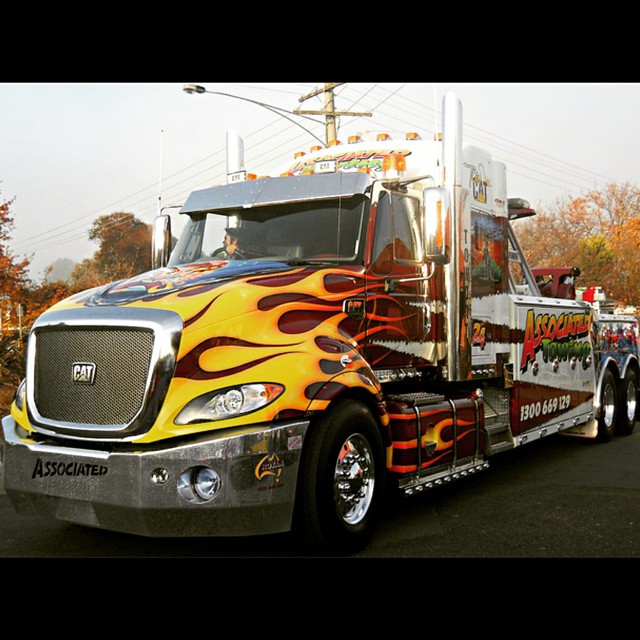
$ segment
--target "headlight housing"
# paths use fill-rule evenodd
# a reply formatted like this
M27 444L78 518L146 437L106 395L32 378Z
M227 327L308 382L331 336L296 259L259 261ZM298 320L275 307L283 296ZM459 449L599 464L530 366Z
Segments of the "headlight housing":
M274 401L284 390L284 386L273 383L253 383L234 387L230 387L206 393L189 402L180 412L174 421L178 425L185 425L200 422L207 422L230 418L249 413L261 408Z
M26 385L26 379L23 379L20 383L15 393L14 400L19 411L23 411L25 403L25 399L26 395L25 393Z

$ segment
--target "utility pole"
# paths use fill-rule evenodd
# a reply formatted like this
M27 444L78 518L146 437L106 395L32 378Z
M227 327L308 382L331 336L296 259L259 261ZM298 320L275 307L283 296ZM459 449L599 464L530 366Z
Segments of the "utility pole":
M308 99L324 93L324 110L305 110L295 109L294 113L302 115L324 115L325 119L326 139L326 144L329 145L336 141L336 116L352 116L369 117L373 114L369 112L358 112L336 111L335 109L333 89L345 83L324 83L324 87L299 98L299 102L302 103Z

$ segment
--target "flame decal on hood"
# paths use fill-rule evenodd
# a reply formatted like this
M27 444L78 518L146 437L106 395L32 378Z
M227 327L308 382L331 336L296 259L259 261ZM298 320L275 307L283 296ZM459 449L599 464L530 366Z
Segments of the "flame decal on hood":
M206 340L182 357L178 363L174 374L176 378L184 378L198 380L210 380L237 374L268 360L291 352L286 351L257 358L237 366L217 371L206 371L200 367L199 362L203 353L208 352L212 355L213 350L219 347L230 346L251 349L250 353L255 354L256 350L263 348L271 349L276 345L270 344L258 344L234 338L219 337ZM296 345L277 345L279 347L287 347Z
M146 300L176 293L181 297L199 295L218 287L231 280L250 274L254 274L266 271L281 271L291 268L282 263L265 261L240 261L234 262L219 260L175 267L165 267L125 280L110 284L95 291L85 302L89 305L124 304L139 300Z
M406 362L417 361L385 346L384 341L409 341L416 318L392 296L384 294L384 279L367 276L362 265L294 267L278 263L229 263L221 261L154 271L62 302L61 307L83 307L113 305L152 309L171 309L182 317L183 329L172 382L155 425L140 441L152 441L183 434L302 415L325 409L331 400L346 389L361 388L379 399L382 389L369 363L401 358ZM173 420L191 399L215 390L251 383L279 383L286 389L274 402L247 416L190 425L176 425ZM344 312L344 303L351 298L367 301L364 317L353 317Z

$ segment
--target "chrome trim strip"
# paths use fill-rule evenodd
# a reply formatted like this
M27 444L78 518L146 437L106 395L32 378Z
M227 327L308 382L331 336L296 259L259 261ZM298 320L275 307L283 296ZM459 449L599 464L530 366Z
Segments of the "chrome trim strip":
M44 314L34 323L27 351L27 407L29 420L37 432L47 435L58 435L86 440L107 438L127 441L147 431L160 410L174 371L182 330L182 320L177 313L164 310L114 307L83 308L53 311ZM154 345L141 408L130 423L113 425L69 423L49 420L40 415L35 404L34 391L35 362L37 349L37 338L40 330L52 327L103 328L143 328L152 330L154 334Z
M53 445L42 443L34 443L24 442L19 436L17 432L17 424L11 415L2 418L2 426L5 442L10 445L20 445L25 446L34 453L38 453L67 454L80 457L107 459L109 458L109 453L104 451L64 447L64 445Z

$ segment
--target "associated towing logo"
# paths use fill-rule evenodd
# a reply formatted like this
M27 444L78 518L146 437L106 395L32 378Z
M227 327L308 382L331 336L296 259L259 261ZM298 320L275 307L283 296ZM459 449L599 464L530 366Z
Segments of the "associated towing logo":
M521 363L521 371L525 372L529 362L534 362L538 354L541 350L544 363L555 360L564 361L573 358L583 361L591 351L591 344L587 341L580 340L589 335L591 324L591 314L582 312L554 314L550 313L542 313L536 314L532 308L527 313L526 324Z
M44 461L39 457L36 461L35 466L32 472L32 479L58 476L77 477L103 476L108 473L108 468L103 465L79 462L66 462Z

